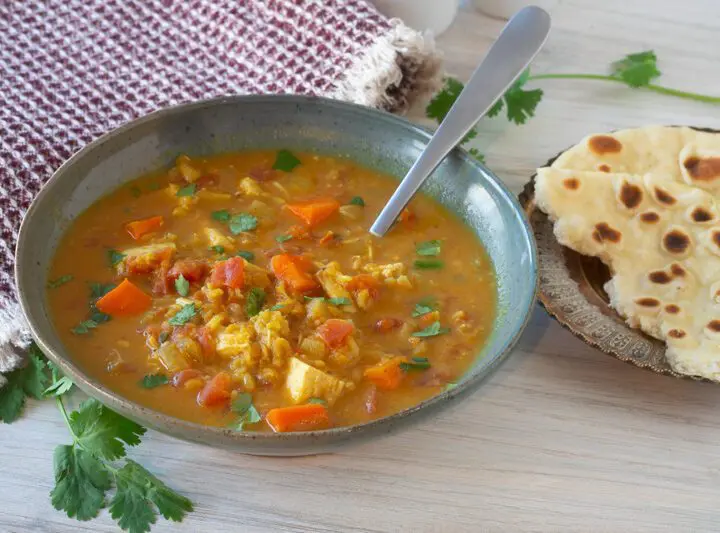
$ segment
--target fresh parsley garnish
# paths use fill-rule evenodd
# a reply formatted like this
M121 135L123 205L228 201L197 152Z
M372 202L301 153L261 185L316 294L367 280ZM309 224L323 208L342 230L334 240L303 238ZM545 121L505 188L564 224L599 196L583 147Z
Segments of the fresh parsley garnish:
M285 234L283 235L279 235L275 237L275 241L279 243L283 243L288 241L292 239L293 238L291 235Z
M255 257L255 253L248 251L241 251L243 250L236 252L236 256L242 257L244 259L249 262L253 261Z
M313 300L317 300L328 303L332 305L337 306L351 305L352 303L350 299L346 297L334 297L330 298L320 297L313 297L305 296L305 299L309 301Z
M241 213L231 216L229 223L229 227L232 234L236 235L240 233L250 231L256 229L259 220L253 215L246 213Z
M90 290L90 299L94 301L101 298L114 289L115 285L111 283L104 284L102 283L93 282L89 284Z
M177 197L184 197L191 196L195 195L197 188L197 184L193 183L179 189L176 194Z
M262 308L266 299L266 295L263 289L258 287L252 287L248 293L246 303L246 313L248 317L252 317L258 314Z
M349 205L354 205L364 207L365 203L362 197L358 196L354 196L349 202Z
M412 313L412 317L416 318L437 310L437 303L434 299L430 298L426 298L417 303Z
M239 394L231 404L231 411L237 415L238 417L233 425L236 430L243 431L245 424L255 424L261 420L261 416L253 404L251 394L245 392Z
M415 260L413 264L415 268L420 269L426 270L431 269L441 269L444 265L443 261L435 259L423 259L421 260Z
M280 304L276 304L271 307L270 310L271 311L276 311L281 309L285 307L288 304L281 303Z
M98 326L98 322L92 319L88 319L83 321L71 330L74 334L80 335L89 333L90 331Z
M218 221L223 222L228 222L230 219L231 214L227 211L229 210L216 210L218 211L213 211L211 214L211 218Z
M526 91L523 88L530 78L530 72L527 68L507 91L500 100L497 101L488 113L488 117L493 117L499 114L504 107L506 110L507 119L516 124L524 124L529 118L534 116L536 108L543 96L543 90L537 89Z
M314 397L313 397L307 400L308 405L309 404L317 404L327 406L327 401L322 398Z
M406 372L411 371L426 370L432 366L427 358L423 357L413 357L410 362L403 362L399 364L400 369Z
M657 67L657 58L653 50L628 55L612 64L611 73L613 77L619 78L631 87L636 88L649 85L651 81L659 77L661 74Z
M431 240L422 242L416 244L416 254L423 256L436 256L440 254L441 250L441 240Z
M301 164L301 161L291 152L287 150L281 150L277 152L276 159L272 167L275 170L280 170L286 172L290 172L296 167Z
M27 397L42 399L44 392L48 386L48 377L45 371L46 364L41 352L33 342L29 351L26 366L15 370L4 375L8 382L0 390L0 421L7 423L12 423L19 417L24 407Z
M412 333L412 337L420 337L420 338L436 336L448 333L451 330L448 328L442 328L439 321L436 321L431 324L425 328L419 331Z
M68 274L69 275L64 275L59 277L54 280L49 281L47 285L48 288L53 289L61 286L73 280L74 278L73 276Z
M217 254L224 254L225 250L225 248L221 245L217 245L209 247L209 249Z
M173 326L182 326L196 316L197 312L196 307L194 303L190 303L183 306L173 317L169 319L168 323Z
M168 375L162 374L149 374L144 376L142 380L139 383L141 387L148 389L152 389L169 383Z
M47 397L54 396L61 396L69 391L74 385L72 381L66 376L61 376L57 375L51 386L46 389L42 394ZM56 370L53 368L53 372L55 375Z
M179 295L184 297L189 294L190 284L184 276L181 273L176 279L174 284L177 292Z
M113 249L107 250L108 261L112 267L116 266L119 263L125 258L125 254Z

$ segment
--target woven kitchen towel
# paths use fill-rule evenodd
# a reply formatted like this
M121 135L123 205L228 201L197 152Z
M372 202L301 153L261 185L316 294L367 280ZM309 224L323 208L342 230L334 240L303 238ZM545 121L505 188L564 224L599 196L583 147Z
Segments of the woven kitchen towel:
M437 88L440 82L440 62L430 39L394 20L387 20L364 0L10 0L0 3L0 217L2 221L0 241L0 374L22 363L21 354L30 337L15 298L13 282L13 253L21 218L41 186L63 161L89 141L122 123L164 106L222 95L242 93L297 93L330 96L399 113Z

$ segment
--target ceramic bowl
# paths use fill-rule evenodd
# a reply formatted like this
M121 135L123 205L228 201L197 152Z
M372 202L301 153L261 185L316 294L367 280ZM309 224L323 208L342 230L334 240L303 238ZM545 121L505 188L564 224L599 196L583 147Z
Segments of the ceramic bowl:
M86 374L61 341L49 315L45 291L48 268L60 238L75 218L95 201L141 174L171 165L180 152L194 156L247 149L288 148L350 158L366 166L396 176L403 176L431 138L427 131L391 114L327 99L297 96L234 96L163 109L125 125L105 135L75 154L56 172L35 199L22 224L16 255L16 279L20 301L38 345L83 391L122 414L142 424L181 438L253 454L272 455L301 455L331 451L344 444L353 443L391 432L430 415L470 394L510 352L524 328L535 302L537 273L535 243L519 202L492 173L459 149L452 152L422 189L458 214L486 246L497 273L498 310L489 341L479 349L476 363L458 382L457 387L396 414L364 424L320 431L282 434L241 432L183 421L131 402Z

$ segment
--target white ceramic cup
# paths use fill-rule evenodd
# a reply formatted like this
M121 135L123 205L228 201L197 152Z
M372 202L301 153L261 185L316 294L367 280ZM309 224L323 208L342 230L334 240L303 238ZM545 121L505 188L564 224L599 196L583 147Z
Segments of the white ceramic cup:
M518 11L524 7L530 5L534 5L542 8L548 11L558 4L558 0L472 0L474 6L483 13L490 16L499 18L508 19Z
M435 35L439 35L451 25L458 11L459 0L373 0L378 10L386 16L401 19L409 26L419 31L430 31Z

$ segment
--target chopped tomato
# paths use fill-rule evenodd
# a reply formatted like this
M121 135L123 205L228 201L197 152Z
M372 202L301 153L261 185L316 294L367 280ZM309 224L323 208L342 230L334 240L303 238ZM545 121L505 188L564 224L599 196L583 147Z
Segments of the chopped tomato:
M323 404L309 404L278 408L271 409L266 416L266 420L272 429L276 432L281 432L304 431L322 429L329 427L330 423L328 410Z
M148 218L131 222L126 225L126 229L133 239L138 240L147 234L157 231L163 225L164 221L162 215Z
M286 283L293 291L301 293L309 292L318 288L319 284L308 271L313 267L311 260L305 256L286 254L280 254L272 257L271 262L271 269L276 277Z
M364 371L364 377L382 390L393 390L399 387L404 377L404 373L399 363L405 362L407 358L401 357L395 357L376 366L368 368Z
M167 295L172 289L172 280L167 276L170 269L170 259L162 262L155 271L152 291L154 295Z
M405 208L401 213L398 218L398 222L409 223L413 223L418 219L414 212L409 209L411 208Z
M379 296L380 282L372 276L368 274L360 274L355 276L349 281L346 283L345 288L350 291L356 293L362 290L367 289L374 300Z
M120 284L97 301L96 305L97 309L104 313L114 316L132 315L141 313L151 306L152 302L151 297L144 292L130 281L125 278Z
M171 382L174 387L181 387L186 382L191 379L198 378L201 374L200 370L195 369L186 369L181 371L174 374L172 378Z
M404 324L402 320L395 318L382 318L376 322L374 327L375 331L382 333L386 333L398 328Z
M336 199L327 197L329 198L322 198L309 201L292 203L287 205L288 210L304 222L307 226L312 227L316 226L330 217L339 210L340 204Z
M224 372L219 372L208 382L198 394L197 400L198 404L204 407L209 407L216 406L227 403L231 397L232 387L232 379L228 373Z
M153 272L165 262L169 262L174 253L174 249L170 247L164 247L145 254L126 256L123 267L124 273L128 275L134 275L147 274Z
M203 355L206 359L211 358L215 355L216 345L215 340L212 336L208 328L202 327L197 329L197 339L202 349Z
M218 287L243 288L245 280L244 270L245 260L239 257L232 257L224 261L215 264L212 271L211 278L211 283Z
M332 349L339 347L345 344L350 336L354 332L354 327L352 323L346 320L338 319L329 319L318 328L317 332L324 342Z
M208 269L208 265L205 261L192 259L181 259L183 260L176 261L167 274L168 278L172 281L175 281L181 274L188 282L196 282L201 281L206 274Z

